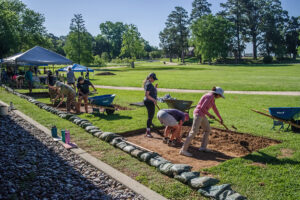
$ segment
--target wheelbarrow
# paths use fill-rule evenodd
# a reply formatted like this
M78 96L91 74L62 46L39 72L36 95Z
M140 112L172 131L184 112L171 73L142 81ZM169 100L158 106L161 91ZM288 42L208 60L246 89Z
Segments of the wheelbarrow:
M197 106L191 106L193 102L194 101L179 100L171 99L167 99L163 101L168 105L168 108L178 109L178 110L189 113L189 111L192 107L193 108Z
M270 113L266 113L255 110L251 110L259 114L269 117L273 119L273 125L272 129L276 128L274 127L280 125L281 125L281 128L280 129L284 128L283 122L284 123L290 124L289 125L287 129L291 126L292 130L295 132L299 132L300 128L299 120L295 120L300 117L300 107L272 107L267 111Z
M113 101L116 95L114 94L108 94L110 95L105 95L90 97L88 99L90 103L91 104L93 109L93 113L100 113L99 107L104 108L104 112L106 112L108 116L114 113L116 109L115 108L112 104ZM94 108L94 106L98 106L98 108Z

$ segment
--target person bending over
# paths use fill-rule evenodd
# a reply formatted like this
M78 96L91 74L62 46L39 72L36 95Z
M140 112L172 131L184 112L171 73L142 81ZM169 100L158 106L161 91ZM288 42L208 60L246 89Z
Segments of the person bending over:
M164 143L168 143L171 146L177 146L181 144L181 132L182 126L184 122L189 120L189 116L188 114L183 112L176 109L161 109L157 114L158 120L159 118L160 123L166 126L164 133L164 140L163 138ZM169 139L169 135L172 131L172 135L170 141Z
M194 116L192 128L181 150L180 149L180 154L186 156L192 156L192 154L187 151L190 144L192 140L199 131L200 126L201 126L204 132L202 141L201 146L199 150L201 151L208 152L211 150L207 149L207 145L209 141L209 137L211 130L211 128L208 120L206 116L210 117L211 119L215 119L215 117L208 112L211 107L220 120L223 125L223 120L221 116L220 115L215 103L215 99L222 98L220 97L225 98L224 95L224 91L222 88L218 87L213 87L211 92L208 93L203 96L202 97L199 102L194 111L193 118Z
M78 80L77 87L79 95L78 100L77 107L78 105L77 109L80 113L80 109L82 100L84 100L85 112L88 113L88 100L89 90L89 86L92 86L94 90L94 92L97 92L95 88L92 83L89 80L85 79L84 81L83 77L79 77Z

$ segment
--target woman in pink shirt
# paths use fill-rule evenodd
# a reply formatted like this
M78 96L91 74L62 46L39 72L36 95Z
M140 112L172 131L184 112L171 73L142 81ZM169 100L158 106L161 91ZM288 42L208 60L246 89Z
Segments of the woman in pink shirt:
M208 139L211 129L209 122L206 116L207 116L212 119L216 118L208 112L210 108L212 108L214 112L223 124L223 120L219 113L219 112L215 104L215 99L220 98L225 98L224 95L224 91L222 88L218 87L213 87L212 91L204 95L200 100L194 111L194 113L193 118L194 116L192 128L187 138L186 139L184 145L180 151L180 155L191 156L193 155L187 151L190 144L192 140L199 131L200 126L201 126L204 132L204 133L201 146L199 150L201 151L208 152L209 150L208 148L207 150Z

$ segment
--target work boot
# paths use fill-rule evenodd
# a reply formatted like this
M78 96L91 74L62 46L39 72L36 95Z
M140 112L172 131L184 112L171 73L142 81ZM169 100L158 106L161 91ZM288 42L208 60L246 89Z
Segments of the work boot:
M192 154L186 151L182 150L180 150L179 154L182 155L189 157L192 157Z

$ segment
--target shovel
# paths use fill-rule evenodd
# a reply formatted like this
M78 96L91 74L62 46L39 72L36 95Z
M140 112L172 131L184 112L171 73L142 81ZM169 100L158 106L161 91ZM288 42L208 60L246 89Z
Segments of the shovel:
M230 130L229 129L224 123L222 125L221 121L216 118L214 120L218 121L221 125L225 127L226 130ZM231 127L236 130L237 130L237 129L233 124Z

